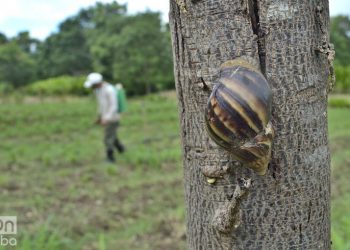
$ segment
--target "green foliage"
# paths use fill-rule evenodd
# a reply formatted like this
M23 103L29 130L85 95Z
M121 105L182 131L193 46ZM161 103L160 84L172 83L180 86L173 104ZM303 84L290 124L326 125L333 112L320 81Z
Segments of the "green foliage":
M329 98L329 99L328 103L329 107L336 108L350 108L350 99L344 98L340 98L334 97L336 98Z
M0 45L7 43L8 39L7 39L6 35L0 32Z
M336 53L335 58L335 65L336 81L335 92L342 93L350 93L350 17L346 16L339 15L331 18L330 31L330 40L334 45Z
M102 73L107 79L113 79L112 65L120 61L119 57L115 62L115 55L116 49L114 46L116 38L118 37L122 29L127 23L126 6L113 2L114 3L106 4L98 3L93 7L81 11L78 15L82 22L85 28L86 39L89 46L89 50L93 59L93 69L98 72Z
M343 65L343 66L350 65L350 20L348 16L339 15L331 18L330 31L330 39L333 44L334 44L336 52L335 62L338 64Z
M0 96L3 96L9 94L14 90L13 85L10 84L5 82L0 82Z
M348 66L335 65L336 80L335 91L335 92L342 93L349 93L350 91L350 65Z
M75 76L80 75L86 75L93 71L102 73L107 81L114 83L122 82L129 95L137 95L161 90L174 88L173 71L171 53L170 33L168 26L161 23L160 13L150 11L129 16L125 5L121 5L116 2L111 3L98 3L94 6L80 11L75 15L68 18L60 24L58 32L51 35L43 42L31 38L29 32L21 32L9 41L4 35L0 34L0 49L7 50L12 49L6 56L14 55L14 59L0 59L0 82L4 81L17 87L38 79L45 79L65 75ZM0 50L0 54L6 55Z
M96 27L93 29L87 29L87 39L90 46L90 50L93 60L94 70L100 72L109 79L115 82L122 82L129 95L142 94L165 89L174 88L173 83L173 71L171 54L170 33L168 27L161 24L160 13L150 12L141 13L133 16L126 16L126 7L113 3L108 5L97 4L95 8L90 9L85 11L90 13L90 27Z
M16 87L24 85L32 81L35 77L35 73L36 67L35 62L32 57L21 49L19 45L14 42L11 42L0 45L0 82L6 82L11 84Z
M71 17L60 24L59 32L48 37L38 48L38 52L36 56L38 65L41 65L38 69L38 76L41 78L47 78L62 75L78 75L85 74L92 70L92 63L83 28L80 23L79 19L76 17Z
M17 36L12 39L12 41L18 45L22 50L23 51L27 53L32 55L35 51L36 46L40 43L39 40L35 39L30 37L30 35L28 31L22 31L24 32L19 32Z
M31 85L27 86L23 89L22 89L25 93L33 95L41 95L45 96L50 95L48 96L57 95L84 95L90 92L82 86L85 80L85 76L78 77L68 76L59 76L61 77L51 78L32 83Z
M129 94L142 94L162 90L169 88L173 88L173 73L171 53L170 38L167 31L162 31L162 28L159 13L153 13L149 12L135 16L129 17L129 23L121 31L120 35L116 37L114 44L115 48L115 58L112 70L114 79L123 82Z

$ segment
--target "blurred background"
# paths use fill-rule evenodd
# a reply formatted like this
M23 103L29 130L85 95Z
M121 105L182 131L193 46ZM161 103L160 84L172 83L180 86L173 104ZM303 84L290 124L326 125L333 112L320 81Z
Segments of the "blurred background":
M18 220L17 249L53 250L70 249L96 250L111 249L185 249L185 214L182 179L182 165L170 36L168 21L168 1L137 0L109 1L77 0L73 2L66 0L12 0L3 5L0 11L0 194L1 201L0 215L16 215ZM334 249L345 250L350 248L350 149L348 141L350 137L350 6L346 0L330 0L331 40L336 50L335 70L337 77L336 87L329 99L329 128L332 157L332 240ZM82 86L86 76L91 71L101 72L110 83L122 82L128 94L128 111L123 116L119 134L126 146L128 152L117 156L117 163L113 165L105 163L101 128L92 124L96 114L95 98Z

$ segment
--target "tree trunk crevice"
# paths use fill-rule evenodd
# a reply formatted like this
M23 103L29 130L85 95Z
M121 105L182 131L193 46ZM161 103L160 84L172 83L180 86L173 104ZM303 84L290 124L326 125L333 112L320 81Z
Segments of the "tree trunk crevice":
M257 36L257 43L258 53L260 65L261 72L265 75L266 73L266 59L265 40L264 36L266 31L263 30L260 22L259 11L259 0L246 0L248 1L248 5L249 13L251 21L253 33Z

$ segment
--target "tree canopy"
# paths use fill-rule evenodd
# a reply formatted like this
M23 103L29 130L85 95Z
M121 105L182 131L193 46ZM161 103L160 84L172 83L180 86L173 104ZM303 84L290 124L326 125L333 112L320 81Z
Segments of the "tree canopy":
M336 56L335 60L337 64L344 66L350 65L350 20L348 16L339 15L331 18L330 33L331 38L330 38L332 43L334 44L336 52Z
M16 87L20 86L35 79L35 75L36 67L35 62L28 53L24 52L21 48L17 43L13 41L8 43L2 44L0 47L0 82L12 85Z
M92 71L96 71L102 73L107 81L123 83L129 94L140 94L169 88L173 88L173 73L169 29L167 24L162 23L160 13L148 11L134 15L128 15L126 6L114 2L110 3L98 3L88 8L80 10L77 14L62 21L58 28L58 32L52 34L42 41L32 38L28 31L20 32L15 38L8 38L0 32L0 82L6 82L16 87L27 84L34 80L38 80L65 75L75 76L80 75L85 75Z

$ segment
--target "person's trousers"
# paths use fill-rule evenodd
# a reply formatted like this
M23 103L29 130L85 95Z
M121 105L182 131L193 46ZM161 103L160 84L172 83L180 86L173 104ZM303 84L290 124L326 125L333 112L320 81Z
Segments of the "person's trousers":
M115 144L120 144L119 140L116 133L117 133L117 129L119 125L119 122L117 121L115 122L111 122L106 125L105 124L104 138L104 142L106 149L106 151L113 151Z

